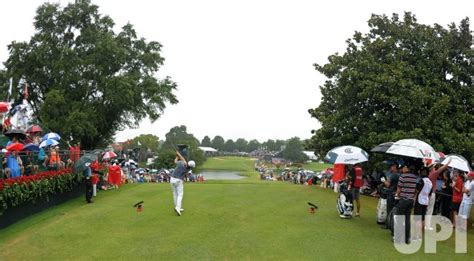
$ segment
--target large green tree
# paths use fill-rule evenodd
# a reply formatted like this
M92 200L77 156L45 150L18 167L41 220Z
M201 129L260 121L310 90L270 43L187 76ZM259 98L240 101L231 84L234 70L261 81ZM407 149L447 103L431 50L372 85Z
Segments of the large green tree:
M225 141L223 137L218 135L216 136L212 139L212 147L218 150L223 150L224 148Z
M227 152L234 152L235 149L236 151L236 146L234 141L231 139L229 139L225 142L223 150Z
M236 149L240 152L244 152L248 151L247 147L248 145L248 141L242 138L240 138L236 140L235 145L235 149Z
M187 145L189 149L189 158L195 161L197 165L201 165L205 160L203 152L198 148L199 144L199 139L195 138L193 134L187 132L186 126L182 125L180 126L176 126L170 129L170 130L165 136L166 140L162 145L160 155L175 155L173 154L177 149L177 145L182 144Z
M168 77L157 79L157 73L165 60L160 53L162 47L160 43L139 37L131 24L126 24L118 32L114 31L114 21L109 16L100 14L98 6L91 4L89 0L82 0L63 7L56 3L45 3L38 8L34 21L35 33L28 42L12 42L8 47L10 54L8 59L4 64L6 68L5 72L0 73L3 77L1 86L6 89L6 79L13 77L14 81L24 80L30 85L30 94L29 101L33 109L35 118L50 129L61 134L67 140L80 140L86 149L106 144L111 141L116 132L127 127L135 127L145 116L155 121L161 115L167 103L178 103L173 91L177 85Z
M156 136L151 134L141 134L124 144L123 148L124 150L128 149L132 149L139 148L146 151L149 149L153 152L158 152L160 146L159 141L159 137Z
M256 150L260 148L261 145L259 141L255 139L251 140L250 140L247 147L247 152L251 152Z
M201 142L201 146L208 147L212 147L212 143L210 137L206 135Z
M445 28L437 24L431 26L418 23L414 15L406 12L403 18L395 14L390 18L384 15L373 15L368 22L370 30L367 34L356 32L347 42L347 48L344 54L334 54L329 57L329 63L323 65L315 64L315 69L328 78L324 85L320 86L322 97L321 103L317 108L309 110L310 114L322 124L321 128L313 132L312 145L317 154L322 155L335 146L351 144L368 149L379 143L406 138L417 138L432 144L436 149L449 153L459 153L471 158L474 154L474 96L473 79L474 71L472 41L472 33L469 27L469 18L463 19L457 27L454 23Z
M304 148L303 143L298 137L296 137L289 139L286 143L285 147L282 151L282 157L286 159L295 162L301 163L307 160L308 158L303 152Z

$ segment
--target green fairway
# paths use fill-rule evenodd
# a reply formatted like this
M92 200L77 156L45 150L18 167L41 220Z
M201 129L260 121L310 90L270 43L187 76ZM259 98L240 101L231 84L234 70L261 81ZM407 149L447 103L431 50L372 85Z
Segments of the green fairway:
M332 164L320 163L314 162L310 162L312 163L307 163L303 165L303 168L317 172L321 171L333 166Z
M389 230L381 229L375 222L376 198L362 197L362 217L349 220L340 219L335 208L336 195L332 190L274 181L261 181L253 176L242 181L215 181L185 184L183 206L185 210L180 218L173 211L170 184L135 184L122 186L119 190L100 191L93 204L85 204L84 199L79 198L21 221L0 231L0 260L51 260L82 259L86 260L117 259L125 260L138 259L171 260L193 259L270 260L309 260L339 260L344 257L359 260L392 260L396 258L442 260L473 260L474 234L470 232L468 238L468 254L454 254L454 238L438 244L438 254L424 255L421 251L412 255L403 255L397 252L391 243ZM221 158L208 161L203 169L223 169L227 160L244 172L253 169L253 162L247 158ZM144 212L137 213L131 205L144 199ZM307 200L320 206L315 214L309 214Z
M240 175L249 177L255 174L254 169L254 160L250 158L246 157L211 157L197 170L199 173L199 169L206 170L211 170L220 171L224 170L239 171Z

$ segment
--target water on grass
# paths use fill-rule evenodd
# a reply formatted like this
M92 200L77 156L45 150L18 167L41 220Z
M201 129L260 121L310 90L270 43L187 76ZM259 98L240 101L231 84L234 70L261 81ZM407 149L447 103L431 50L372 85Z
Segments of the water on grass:
M225 171L203 171L199 173L202 174L206 180L237 180L245 178L244 176L239 175L239 172Z

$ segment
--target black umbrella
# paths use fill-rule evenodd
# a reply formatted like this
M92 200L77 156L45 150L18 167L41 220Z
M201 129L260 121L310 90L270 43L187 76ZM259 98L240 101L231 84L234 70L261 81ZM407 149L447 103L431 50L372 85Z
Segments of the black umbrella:
M98 158L98 154L94 153L88 153L78 158L80 159L76 161L74 165L74 172L76 173L84 171L86 169L86 165L87 163L91 163L97 160Z
M23 140L26 139L26 134L23 130L17 129L11 129L13 130L9 130L3 134L6 136L11 140L16 136L19 140Z
M371 149L371 152L377 152L384 153L392 146L394 142L387 142L380 144Z

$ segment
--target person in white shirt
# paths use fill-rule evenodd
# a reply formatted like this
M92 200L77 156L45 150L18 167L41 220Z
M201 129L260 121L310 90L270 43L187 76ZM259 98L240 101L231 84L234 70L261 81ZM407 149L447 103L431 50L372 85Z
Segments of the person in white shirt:
M433 185L431 181L428 176L429 171L426 167L419 171L422 179L417 182L416 186L417 194L415 202L414 211L416 226L415 236L412 240L421 240L423 236L423 232L422 228L424 227L425 219L426 214Z
M465 181L464 186L462 190L463 194L463 198L460 207L459 212L459 216L460 216L466 220L468 219L470 214L472 202L474 197L471 195L474 194L474 180L473 182L474 176L474 172L472 171L468 173L466 183Z

